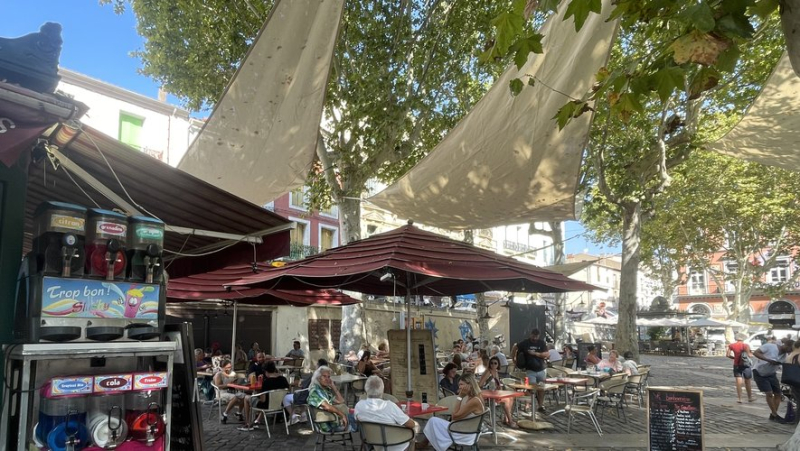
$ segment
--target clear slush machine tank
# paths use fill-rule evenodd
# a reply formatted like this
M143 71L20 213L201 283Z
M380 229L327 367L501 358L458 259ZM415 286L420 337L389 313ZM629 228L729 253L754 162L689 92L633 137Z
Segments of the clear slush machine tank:
M150 283L161 283L163 274L163 266L162 257L165 227L164 223L154 218L138 216L128 218L128 242L129 280Z

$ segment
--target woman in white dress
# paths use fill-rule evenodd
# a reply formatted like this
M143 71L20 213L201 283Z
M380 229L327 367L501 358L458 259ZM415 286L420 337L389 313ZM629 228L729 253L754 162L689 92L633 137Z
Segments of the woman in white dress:
M480 389L474 375L468 374L463 376L459 381L458 401L455 405L451 419L455 421L480 415L485 411ZM424 448L430 443L438 451L446 451L453 443L448 430L450 422L438 417L432 417L427 423L424 429L424 439L416 448ZM473 434L463 434L453 433L454 443L467 445L471 444L475 438Z

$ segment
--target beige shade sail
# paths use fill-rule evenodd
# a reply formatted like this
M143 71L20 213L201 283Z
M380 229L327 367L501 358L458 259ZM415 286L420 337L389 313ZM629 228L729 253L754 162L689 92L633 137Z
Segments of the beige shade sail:
M602 15L590 14L581 31L576 33L572 19L563 21L568 2L562 2L558 11L544 26L544 54L531 54L521 70L512 65L498 80L485 96L423 160L394 184L368 200L400 217L448 229L486 228L520 222L573 219L575 215L575 198L582 153L587 140L592 114L585 114L573 120L560 132L554 117L558 110L571 99L581 98L590 90L596 72L607 60L617 21L606 22L612 8L609 0L603 0ZM534 76L534 86L526 86L516 98L509 92L509 81L520 76L525 83Z
M261 206L303 184L314 159L331 60L337 38L344 0L284 0L276 2L266 22L222 96L204 127L179 164L179 168L205 181Z
M708 145L706 148L734 157L794 171L800 170L800 99L800 78L795 74L788 56L784 54L753 104L739 123L721 139Z

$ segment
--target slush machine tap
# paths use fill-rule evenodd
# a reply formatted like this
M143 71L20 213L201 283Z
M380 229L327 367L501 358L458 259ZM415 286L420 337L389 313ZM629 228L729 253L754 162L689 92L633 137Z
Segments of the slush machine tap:
M148 406L147 416L146 416L148 427L147 429L146 440L147 445L150 446L155 442L159 423L158 419L159 413L159 406L156 402L151 402Z
M105 256L106 266L107 267L106 274L106 281L113 281L115 276L115 265L117 261L118 252L121 248L119 240L113 238L108 240L106 248Z
M149 244L146 249L146 255L143 260L144 264L146 267L146 272L145 283L153 283L154 276L154 272L156 267L160 266L160 258L161 250L159 246L154 244Z
M61 277L71 277L71 262L73 258L77 258L80 256L77 248L75 247L78 241L75 235L67 233L62 236L62 270Z

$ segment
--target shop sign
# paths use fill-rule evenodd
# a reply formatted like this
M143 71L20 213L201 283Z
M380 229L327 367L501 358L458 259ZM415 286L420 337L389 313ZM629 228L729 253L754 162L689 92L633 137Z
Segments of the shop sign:
M140 373L134 374L134 390L146 390L166 388L168 384L168 374L165 372L158 372L156 373Z
M95 376L94 391L96 393L104 393L126 391L131 391L133 376L130 374L120 374L118 375L111 375Z

